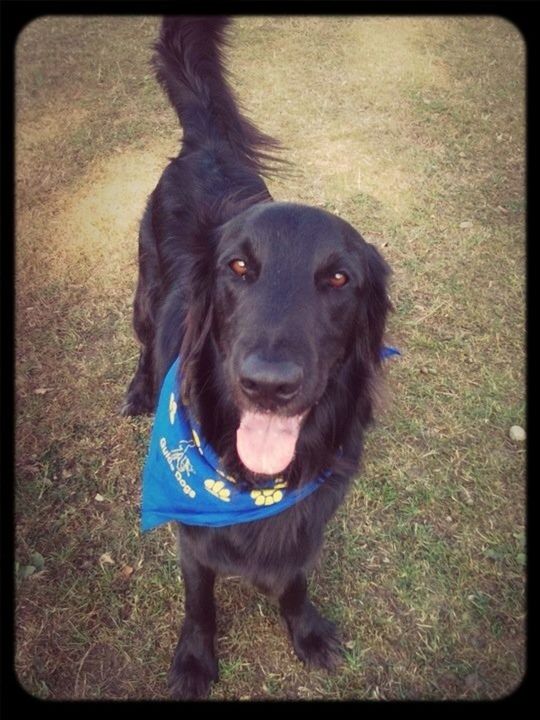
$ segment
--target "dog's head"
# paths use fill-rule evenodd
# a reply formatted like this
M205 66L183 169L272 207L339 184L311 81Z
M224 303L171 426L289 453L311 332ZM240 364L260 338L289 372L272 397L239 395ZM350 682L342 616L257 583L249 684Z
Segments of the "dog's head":
M241 461L252 473L276 475L285 470L292 461L302 429L329 393L340 392L341 412L354 412L367 382L379 364L385 322L389 304L386 285L389 268L375 248L369 244L345 221L320 209L288 203L260 203L246 210L221 226L214 239L213 267L207 267L206 278L201 274L198 292L181 351L185 365L193 367L210 335L219 351L220 373L228 399L237 409L236 450ZM339 425L339 419L331 418L327 421Z

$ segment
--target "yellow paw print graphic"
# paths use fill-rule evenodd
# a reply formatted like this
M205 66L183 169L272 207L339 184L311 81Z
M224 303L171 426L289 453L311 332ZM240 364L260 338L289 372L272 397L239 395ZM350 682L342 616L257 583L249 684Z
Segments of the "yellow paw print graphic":
M228 502L230 501L230 490L225 487L225 483L223 481L219 480L206 479L204 482L205 489L212 494L221 500Z
M250 495L257 506L270 506L282 500L283 496L283 490L286 486L286 483L282 482L277 482L273 488L251 491Z
M171 425L174 423L175 416L177 411L177 404L175 400L175 397L173 393L171 393L169 403L169 417Z

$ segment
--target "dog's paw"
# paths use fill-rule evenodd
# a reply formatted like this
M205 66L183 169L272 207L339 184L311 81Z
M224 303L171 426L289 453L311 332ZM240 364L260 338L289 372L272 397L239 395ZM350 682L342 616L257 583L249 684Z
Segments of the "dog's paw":
M138 394L134 394L128 392L120 408L120 414L125 417L135 416L148 414L152 414L154 411L153 403L147 399Z
M218 680L218 671L216 658L199 658L192 654L185 655L181 652L176 652L169 674L168 683L171 697L176 700L201 700L208 697L212 683Z
M331 672L335 670L343 659L343 649L337 633L336 626L328 620L320 616L306 632L293 634L292 639L295 652L301 661L311 668L321 668Z

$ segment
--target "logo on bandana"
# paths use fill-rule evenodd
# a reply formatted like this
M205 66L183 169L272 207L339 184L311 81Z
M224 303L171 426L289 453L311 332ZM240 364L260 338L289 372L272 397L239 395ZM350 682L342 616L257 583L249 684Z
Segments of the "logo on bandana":
M185 494L194 499L196 494L187 482L184 476L188 477L195 472L192 464L188 456L188 451L196 446L193 442L185 440L180 441L178 447L173 450L167 449L167 441L165 437L160 438L160 447L163 455L176 479L182 488ZM170 397L174 402L174 395Z

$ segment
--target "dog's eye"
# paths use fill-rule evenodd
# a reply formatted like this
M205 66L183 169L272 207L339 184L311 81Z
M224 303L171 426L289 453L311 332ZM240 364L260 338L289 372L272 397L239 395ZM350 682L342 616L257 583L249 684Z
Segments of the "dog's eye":
M336 288L341 288L349 282L349 278L345 273L341 272L336 272L329 277L328 281L331 287Z
M245 261L240 259L235 259L229 263L229 266L233 272L237 275L241 277L245 276L248 270L247 265Z

